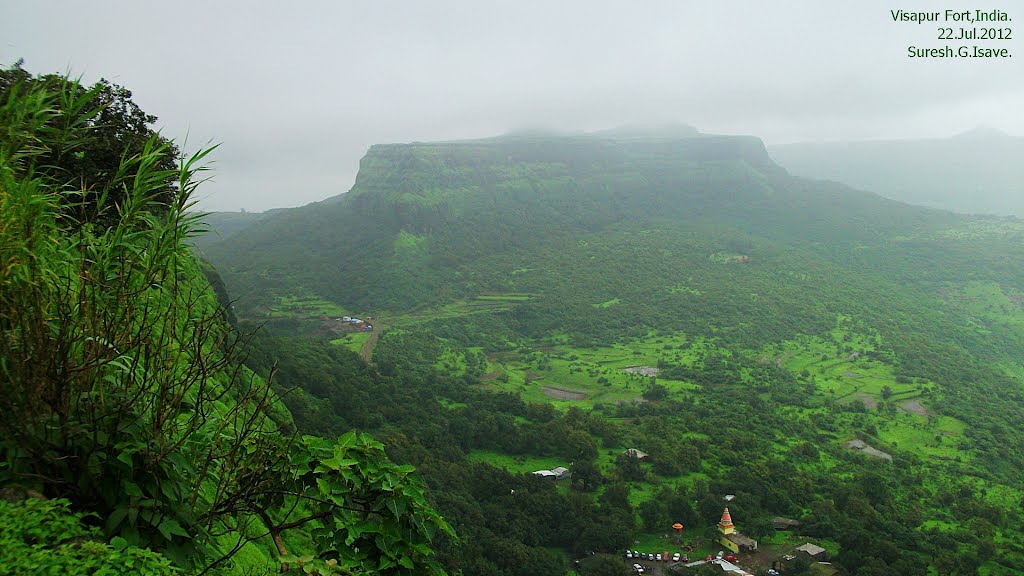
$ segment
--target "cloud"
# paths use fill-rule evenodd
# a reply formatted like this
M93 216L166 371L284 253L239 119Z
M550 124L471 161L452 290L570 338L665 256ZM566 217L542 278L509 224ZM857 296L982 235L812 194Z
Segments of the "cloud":
M939 46L934 27L892 21L889 2L746 1L556 2L402 2L312 1L289 5L267 2L192 2L166 5L128 1L105 3L103 11L87 4L45 1L11 4L0 26L0 62L25 57L28 69L39 72L70 70L92 80L103 76L131 88L142 108L159 116L166 134L195 143L221 141L216 181L206 187L208 209L261 209L302 204L343 192L352 184L360 155L373 143L486 136L528 125L587 131L636 122L688 122L707 132L756 134L771 142L933 136L950 135L984 122L1015 134L1024 134L1024 46L1018 39L1004 43L1018 57L996 61L907 59L907 45ZM1004 0L992 6L1024 19L1020 4ZM907 10L929 4L910 1Z

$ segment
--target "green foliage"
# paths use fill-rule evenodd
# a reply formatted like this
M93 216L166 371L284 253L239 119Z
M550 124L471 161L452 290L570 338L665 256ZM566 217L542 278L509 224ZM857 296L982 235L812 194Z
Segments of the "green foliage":
M20 61L8 69L0 69L0 102L6 102L13 108L23 105L32 106L35 126L32 131L18 133L17 138L45 138L45 143L37 139L34 146L14 145L22 151L31 151L33 173L47 183L60 187L68 186L79 193L63 195L59 199L62 211L80 222L96 221L105 225L113 223L114 213L102 210L100 197L108 204L118 204L126 201L125 192L139 173L140 164L123 162L128 158L147 153L148 149L163 148L166 153L151 158L157 170L146 168L158 181L150 182L152 197L148 209L160 212L168 210L180 189L176 169L177 148L172 143L149 128L158 118L142 111L132 100L132 93L125 88L102 79L91 87L84 87L76 80L53 74L34 77L22 68Z
M608 554L597 554L580 561L580 574L583 576L631 576L635 572L629 567L627 567L620 556Z
M214 475L227 479L234 462L214 455L235 453L248 437L259 434L269 396L242 392L235 402L230 388L245 377L232 371L232 338L182 241L193 231L194 217L185 216L199 163L209 151L194 154L176 174L161 167L172 150L153 136L139 153L123 158L117 173L131 173L132 186L116 204L105 193L88 199L91 218L111 223L103 227L82 221L68 227L61 200L68 192L34 170L47 156L26 148L33 139L45 151L53 135L43 128L54 122L29 120L67 115L68 109L24 114L23 100L42 106L53 98L78 96L75 86L59 85L54 96L46 83L13 86L0 121L18 136L0 143L0 245L5 265L0 272L0 336L4 349L0 406L9 415L0 426L8 465L4 476L19 482L29 478L48 494L67 496L79 506L102 513L109 533L120 533L134 543L187 550L205 545L195 530L206 503L200 494L203 483ZM165 182L175 174L182 192L171 206L163 206ZM91 130L84 124L69 132L73 141L78 132ZM232 421L247 422L237 429L227 428ZM164 208L162 216L150 209L159 203Z
M68 501L62 499L46 501L30 498L17 503L0 500L0 572L7 574L30 574L72 576L119 574L129 573L144 576L167 576L180 573L172 567L168 559L152 551L131 546L122 538L114 538L109 545L100 540L99 529L83 525L83 514L71 512Z
M135 562L154 573L165 567L134 548L151 546L180 567L201 572L224 568L263 569L230 565L231 557L252 542L266 539L268 529L285 566L293 564L280 533L292 529L305 535L302 570L321 567L346 573L443 573L429 544L437 532L453 537L449 525L428 506L410 468L392 465L379 444L362 435L343 436L338 445L308 436L297 442L287 431L292 421L271 389L272 367L264 380L241 365L240 338L231 326L185 241L200 230L191 199L209 149L194 154L173 171L163 167L174 160L174 147L153 134L138 151L128 146L100 190L69 186L43 165L73 142L86 157L110 143L93 140L91 134L106 129L89 121L110 108L88 109L103 87L83 92L74 82L24 78L10 85L0 106L0 234L0 412L6 415L0 423L0 484L22 483L98 515L114 551L98 543L61 548L68 558L80 558L85 569L111 574ZM45 536L44 546L59 545L75 531L80 516L62 516L62 502L51 505L58 520L50 533L23 532L25 523L12 516L0 521L0 529L15 529L13 539L31 547ZM76 201L78 220L66 209L68 196ZM175 178L177 194L168 196L167 181Z
M333 443L307 435L291 454L290 469L297 492L301 493L307 517L320 520L309 532L315 547L321 550L332 550L325 559L325 566L332 566L339 570L383 574L445 574L429 544L439 532L451 537L455 536L450 526L428 504L423 493L412 476L413 467L392 464L383 452L383 445L364 434L347 433ZM296 523L286 516L277 524L277 528Z

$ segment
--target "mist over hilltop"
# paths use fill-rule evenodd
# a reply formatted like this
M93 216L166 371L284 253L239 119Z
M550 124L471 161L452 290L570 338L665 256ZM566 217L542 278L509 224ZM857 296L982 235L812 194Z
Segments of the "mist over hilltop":
M936 139L855 141L847 142L810 142L770 147L770 153L776 161L797 175L838 181L901 201L966 213L1024 216L1024 138L1012 136L993 127L983 125L952 137Z

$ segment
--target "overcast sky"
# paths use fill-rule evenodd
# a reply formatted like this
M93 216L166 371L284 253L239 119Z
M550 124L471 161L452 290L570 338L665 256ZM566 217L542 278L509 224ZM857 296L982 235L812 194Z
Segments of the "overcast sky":
M103 76L132 90L137 104L159 118L157 127L192 150L209 141L218 142L215 181L202 187L202 207L209 210L256 210L306 204L349 190L365 149L376 143L483 137L523 128L594 130L635 123L686 122L707 133L756 134L769 145L801 141L949 136L984 123L1015 135L1024 135L1024 11L1021 0L988 0L982 8L1004 10L1013 20L996 24L1013 30L1013 40L999 42L939 41L937 28L962 24L894 22L890 10L925 11L975 8L977 3L891 0L695 1L401 1L192 2L0 0L0 64L7 67L20 57L32 73L69 71L91 82ZM1013 57L1001 59L911 59L906 48L962 44L1009 49Z

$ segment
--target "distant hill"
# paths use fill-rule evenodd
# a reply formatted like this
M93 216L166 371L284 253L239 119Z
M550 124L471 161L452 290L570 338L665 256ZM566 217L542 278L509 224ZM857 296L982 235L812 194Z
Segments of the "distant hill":
M991 128L983 127L949 138L937 139L816 143L812 142L770 147L770 153L775 160L796 175L833 180L901 201L965 213L973 213L1024 216L1024 138L1011 136Z
M265 217L278 210L272 210L265 212L210 212L204 216L203 221L208 232L193 239L193 245L202 249L212 244L228 238L240 231L260 221Z

